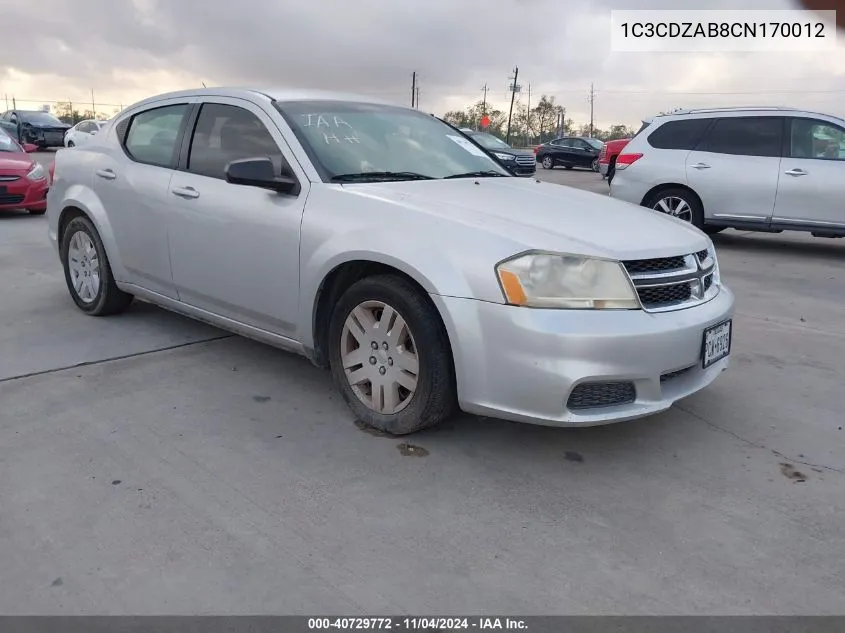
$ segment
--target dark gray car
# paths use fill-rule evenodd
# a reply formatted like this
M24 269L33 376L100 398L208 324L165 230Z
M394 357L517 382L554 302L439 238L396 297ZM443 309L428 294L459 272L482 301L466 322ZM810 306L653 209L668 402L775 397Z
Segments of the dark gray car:
M489 133L464 128L460 131L472 138L473 140L495 156L510 172L517 176L526 177L534 176L536 169L536 161L532 151L513 148L504 141Z

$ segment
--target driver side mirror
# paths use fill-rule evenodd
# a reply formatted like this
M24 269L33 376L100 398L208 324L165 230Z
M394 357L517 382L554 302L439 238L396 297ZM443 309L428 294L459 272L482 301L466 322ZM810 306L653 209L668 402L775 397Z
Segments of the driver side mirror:
M33 153L38 151L38 146L30 143L23 143L23 148L26 153Z
M301 187L297 179L287 175L277 175L274 164L270 158L254 158L242 159L230 162L225 169L226 181L231 184L259 187L295 196L299 194Z

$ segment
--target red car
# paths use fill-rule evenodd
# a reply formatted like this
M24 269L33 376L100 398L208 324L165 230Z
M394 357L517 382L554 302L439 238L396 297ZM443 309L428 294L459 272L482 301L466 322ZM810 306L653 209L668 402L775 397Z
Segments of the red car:
M599 156L599 170L603 178L612 179L615 168L616 159L631 139L619 139L606 142Z
M0 211L12 209L25 209L34 215L43 215L46 211L46 198L51 180L48 171L44 166L32 159L28 154L37 151L37 146L30 144L21 145L0 129Z

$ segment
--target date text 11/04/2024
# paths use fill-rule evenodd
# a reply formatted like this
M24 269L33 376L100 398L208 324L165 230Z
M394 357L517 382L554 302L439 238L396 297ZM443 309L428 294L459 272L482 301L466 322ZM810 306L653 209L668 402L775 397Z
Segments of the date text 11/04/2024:
M705 23L687 22L640 22L630 23L626 22L619 25L625 38L734 38L815 38L822 39L826 37L825 24L821 22L709 22Z
M527 625L524 619L505 617L350 617L308 618L308 630L394 630L439 631L494 630L527 630Z

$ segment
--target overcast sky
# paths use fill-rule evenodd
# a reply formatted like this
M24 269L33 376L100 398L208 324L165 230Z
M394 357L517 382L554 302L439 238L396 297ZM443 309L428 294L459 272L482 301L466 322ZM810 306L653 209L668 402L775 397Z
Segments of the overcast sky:
M677 107L748 104L794 105L845 116L845 33L837 53L654 54L610 52L610 9L712 8L793 9L792 0L469 0L237 0L39 0L36 5L18 0L0 0L4 27L0 63L0 98L15 96L19 109L65 99L90 104L92 91L100 111L106 112L158 92L209 84L311 87L355 91L409 104L412 70L419 73L421 109L439 113L480 100L484 83L489 85L488 101L506 109L508 76L518 64L524 106L529 83L533 101L543 94L554 95L576 122L589 120L587 97L591 81L596 86L595 115L599 127L619 122L633 125L657 111Z

